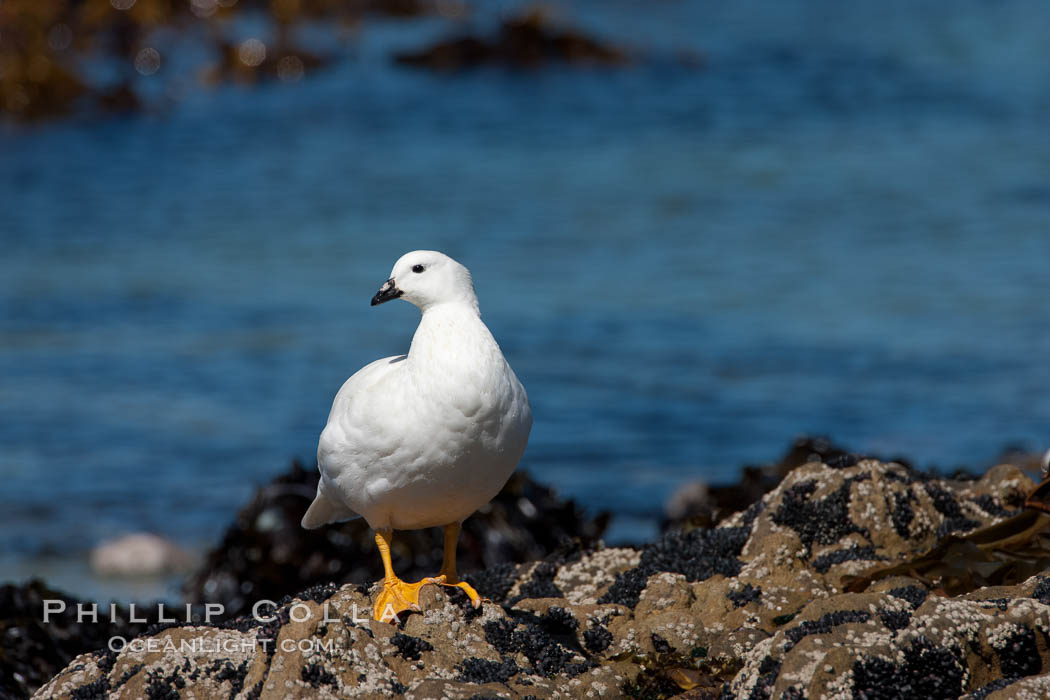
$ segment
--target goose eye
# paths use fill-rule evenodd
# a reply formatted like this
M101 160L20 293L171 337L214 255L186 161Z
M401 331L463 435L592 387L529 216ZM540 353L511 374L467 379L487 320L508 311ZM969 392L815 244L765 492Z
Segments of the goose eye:
M422 273L425 269L423 265L418 264L413 266L412 271L415 273Z

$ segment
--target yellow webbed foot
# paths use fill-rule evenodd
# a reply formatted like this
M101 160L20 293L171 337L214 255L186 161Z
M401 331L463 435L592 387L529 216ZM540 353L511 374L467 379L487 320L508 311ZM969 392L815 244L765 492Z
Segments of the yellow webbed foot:
M478 593L470 584L464 581L459 581L454 578L450 581L446 574L439 574L438 576L423 579L420 583L429 583L441 585L449 587L455 587L459 588L465 592L471 601L474 608L480 607L483 601L482 597Z
M404 611L420 611L419 600L419 590L425 581L414 583L408 583L396 578L385 580L382 589L375 600L373 618L381 622L391 622L396 621L397 616Z

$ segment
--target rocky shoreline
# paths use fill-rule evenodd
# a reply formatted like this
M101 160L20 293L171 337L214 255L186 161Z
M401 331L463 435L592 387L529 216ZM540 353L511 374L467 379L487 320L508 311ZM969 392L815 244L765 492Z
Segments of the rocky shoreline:
M275 600L321 584L379 580L384 573L375 547L374 534L362 518L309 531L299 524L314 496L319 478L317 467L306 468L295 462L290 469L256 491L250 502L239 513L197 571L190 576L182 589L186 601L194 604L217 603L223 606L222 620L249 613L254 602L263 599ZM459 565L462 571L480 570L507 563L523 563L544 557L564 542L577 541L588 547L599 541L609 520L609 514L588 515L572 501L559 498L552 489L536 482L524 471L517 471L495 499L464 522L458 550ZM436 529L398 532L391 546L399 574L407 580L417 580L440 569L442 558L442 530Z
M121 650L82 653L36 693L35 697L286 697L533 698L618 697L659 698L881 697L972 698L1045 697L1050 691L1050 515L1023 506L1035 483L1016 466L999 465L979 479L941 479L896 463L837 455L797 466L759 500L708 528L680 524L655 542L639 548L611 548L579 539L536 562L495 564L466 577L489 601L476 611L458 594L425 587L422 612L393 625L368 620L369 590L362 585L318 585L277 602L276 609L208 625L185 622L156 626Z

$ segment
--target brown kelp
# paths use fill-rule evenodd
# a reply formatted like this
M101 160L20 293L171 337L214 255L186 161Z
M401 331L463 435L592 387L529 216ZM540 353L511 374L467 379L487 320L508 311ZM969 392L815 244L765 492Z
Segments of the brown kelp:
M309 20L323 20L334 26L356 25L368 13L402 17L429 12L428 6L418 0L373 0L347 3L322 0L7 0L0 4L0 112L20 121L38 120L82 110L135 111L147 106L142 81L167 79L173 82L186 76L168 75L171 56L192 44L204 44L202 54L211 57L201 74L206 81L231 80L250 82L263 79L297 80L305 73L324 65L329 58L298 47L293 38L294 28ZM265 37L235 39L235 21L245 15L266 20Z
M861 576L844 577L844 590L857 593L865 591L875 581L893 576L908 576L921 581L930 588L954 596L969 593L983 587L1016 585L1050 567L1050 481L1045 481L1035 487L1024 503L1025 508L1007 519L961 536L949 535L924 554L890 566L876 568Z

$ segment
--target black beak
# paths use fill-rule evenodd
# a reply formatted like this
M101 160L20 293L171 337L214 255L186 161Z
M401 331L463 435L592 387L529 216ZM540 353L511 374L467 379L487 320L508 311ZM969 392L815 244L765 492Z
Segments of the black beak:
M371 306L375 306L402 296L403 292L397 288L393 278L386 281L372 299Z

